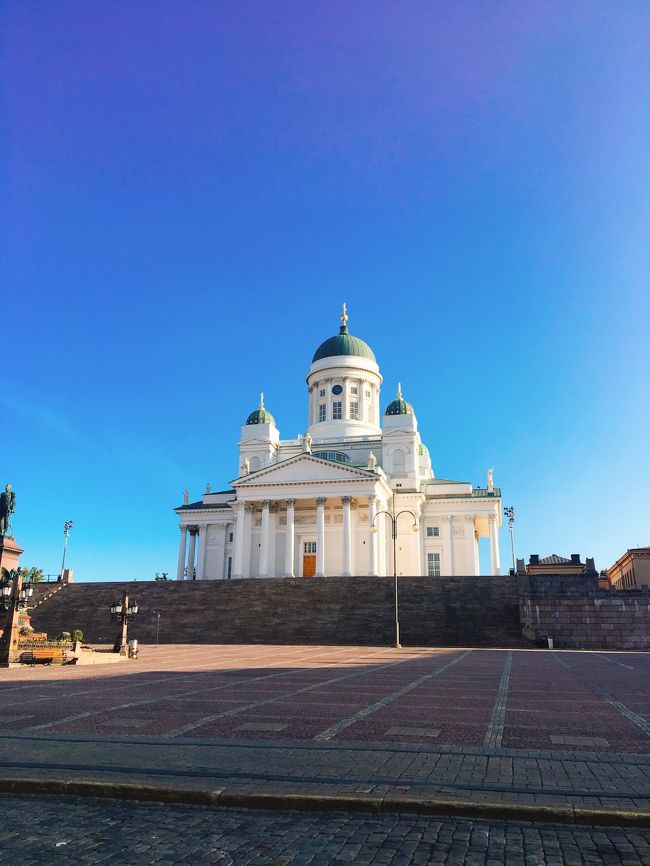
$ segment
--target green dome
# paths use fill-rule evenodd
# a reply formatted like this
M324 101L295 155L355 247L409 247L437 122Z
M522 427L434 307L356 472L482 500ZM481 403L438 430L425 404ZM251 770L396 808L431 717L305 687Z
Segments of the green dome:
M346 305L343 303L343 312L339 334L329 338L320 345L314 354L312 359L312 363L328 357L345 356L354 356L366 358L376 363L376 359L370 347L362 340L350 334L347 327L348 318Z
M390 403L387 407L384 414L387 415L413 415L413 410L411 404L404 400L402 394L400 385L398 384L397 398Z
M362 340L348 333L347 326L342 325L339 334L329 338L320 345L314 354L312 359L312 363L328 357L343 356L354 356L366 358L376 363L376 359L370 347Z
M275 421L271 413L266 410L264 406L263 392L260 396L260 403L257 409L249 415L246 421L246 425L263 424L275 424Z

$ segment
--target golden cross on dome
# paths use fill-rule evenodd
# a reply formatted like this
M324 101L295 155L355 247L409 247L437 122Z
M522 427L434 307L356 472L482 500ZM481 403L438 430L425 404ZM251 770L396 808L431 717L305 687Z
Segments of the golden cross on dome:
M260 394L260 398L259 409L264 409L264 394L262 391Z
M345 302L342 304L342 308L341 323L345 326L347 326L348 317L347 312L347 306Z
M401 383L399 382L398 381L397 398L398 399L402 399Z

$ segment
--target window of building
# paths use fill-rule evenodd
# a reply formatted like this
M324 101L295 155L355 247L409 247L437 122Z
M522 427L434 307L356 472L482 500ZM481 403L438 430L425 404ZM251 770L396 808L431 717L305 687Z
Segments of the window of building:
M429 577L440 577L440 553L427 553L427 568Z
M319 395L320 397L324 397L325 395L325 389L320 389Z
M322 422L326 420L326 404L320 404L319 407L319 422Z
M359 406L358 402L350 402L350 419L358 420L359 416Z
M317 549L316 542L312 541L304 543L304 554L315 554Z
M365 393L366 398L370 398L371 397L371 393L368 389Z
M228 557L227 562L227 579L231 579L232 575L232 557Z
M426 533L427 537L440 537L440 531L438 526L426 526Z
M335 420L342 420L342 401L334 401L332 405L332 418Z
M351 394L354 395L358 395L358 387L351 387Z
M232 543L233 541L233 532L230 532L229 535L229 542Z

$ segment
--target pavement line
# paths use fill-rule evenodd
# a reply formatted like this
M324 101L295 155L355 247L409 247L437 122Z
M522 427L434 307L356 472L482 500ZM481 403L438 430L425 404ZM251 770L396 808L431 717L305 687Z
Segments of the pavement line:
M488 725L483 745L484 749L491 751L501 748L504 730L507 699L510 678L511 674L513 654L512 651L508 651L505 662L497 694Z
M269 698L253 702L243 706L211 715L179 727L163 735L167 737L174 737L179 736L191 730L222 718L233 716L254 708L284 700L318 688L358 677L375 673L408 662L418 661L410 657L383 665L379 665L371 669L366 668L360 671L310 685L294 691L285 693Z
M503 740L503 731L506 720L506 706L508 699L508 688L510 684L510 674L512 670L512 651L510 650L506 656L501 675L501 679L488 724L483 743L483 748L490 752L501 748L501 744Z
M4 704L3 707L25 707L25 702L33 699L39 704L45 701L57 700L95 693L98 688L73 692L58 692L52 695L39 696L35 695L28 696L13 704ZM188 674L176 678L176 683L196 679L196 672L201 670L206 677L212 674L219 675L234 670L241 670L241 667L214 670L214 662L210 664L187 667ZM138 683L138 688L144 688L164 682L169 683L169 676ZM108 685L106 691L112 691L133 688L132 684L128 682L122 685ZM50 687L67 685L71 681L63 680L58 680L50 683L41 683L41 685ZM268 653L250 657L243 660L245 662L268 658ZM13 688L8 691L16 691L22 688L32 688L38 685L34 683L29 686ZM297 660L309 658L316 653L315 649L306 656L300 656ZM340 650L333 653L333 655L345 654L346 650ZM130 670L129 675L138 674L138 670ZM126 671L120 670L118 674L125 675ZM172 673L185 673L179 670ZM227 661L234 661L230 657ZM286 670L293 670L291 667Z
M555 653L551 654L559 664L573 674L576 679L584 684L591 689L593 693L600 697L635 725L646 733L650 737L650 723L642 716L636 713L628 707L623 702L619 701L593 683L589 678L577 671Z
M468 650L441 667L434 672L421 677L399 690L364 708L356 713L341 720L329 728L315 735L313 739L317 741L325 741L330 739L357 722L391 703L398 698L408 693L423 683L439 675L468 656L472 651Z
M606 655L601 653L596 653L599 657L605 660L611 664L614 664L634 671L637 669L631 666L614 660L610 658Z
M205 694L216 691L224 690L237 685L271 679L302 672L306 669L304 667L284 669L277 673L256 677L248 677L223 683L213 687L197 689L185 692L177 692L166 695L88 711L39 725L26 727L22 730L31 731L37 731L89 717L124 709L167 701L171 701L199 694ZM312 657L313 653L305 656L298 657L295 661ZM261 667L273 667L278 662L275 661Z

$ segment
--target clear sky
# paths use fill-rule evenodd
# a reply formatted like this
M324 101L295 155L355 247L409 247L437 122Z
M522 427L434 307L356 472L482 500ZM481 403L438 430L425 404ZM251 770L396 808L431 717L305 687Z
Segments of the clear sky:
M384 376L383 403L392 399L398 379L413 405L437 475L484 485L488 466L517 514L517 553L593 555L604 568L631 546L650 543L650 355L648 335L650 316L650 4L646 1L395 0L114 2L103 0L18 0L2 4L0 214L3 349L2 353L0 483L11 482L17 492L16 539L26 550L23 565L59 570L64 519L73 519L68 562L81 580L151 578L156 571L175 572L179 531L173 510L186 486L198 498L207 481L220 490L236 476L239 426L256 406L261 389L284 437L295 437L307 424L306 374L314 348L337 330L341 301L348 301L351 332L372 345ZM502 532L502 560L509 565L509 540Z

